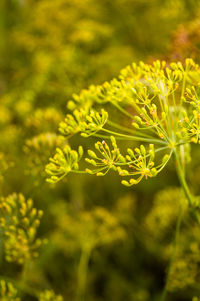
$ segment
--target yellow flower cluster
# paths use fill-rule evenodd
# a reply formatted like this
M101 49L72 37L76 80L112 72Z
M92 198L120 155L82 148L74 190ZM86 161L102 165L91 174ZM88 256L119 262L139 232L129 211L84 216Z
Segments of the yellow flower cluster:
M57 295L51 290L47 290L45 291L41 293L40 293L39 297L39 301L63 301L63 297L61 295Z
M41 240L36 238L37 230L39 226L40 222L43 212L33 207L33 201L30 199L26 200L22 194L13 194L6 197L2 197L0 200L0 224L1 230L4 234L4 244L6 257L7 261L16 262L19 264L22 264L28 260L37 257L38 253L37 251L40 246L43 242Z
M4 281L5 280L0 280L0 299L3 301L20 301L22 300L18 297L17 296L17 291L12 284L12 283Z
M79 168L79 166L78 162L79 162L83 154L83 149L80 145L78 152L74 150L72 150L70 146L66 145L63 149L57 148L57 151L53 158L50 159L50 163L46 166L46 173L50 176L48 180L49 183L55 183L62 179L64 176L71 172L76 172Z
M80 96L74 95L74 101L69 101L69 107L74 108L78 105L79 109L74 109L73 113L66 116L65 121L60 123L60 133L64 136L68 138L80 132L82 136L86 138L91 136L104 138L102 142L96 142L95 147L101 155L101 157L97 156L93 150L87 151L91 159L86 158L86 162L98 168L93 171L86 167L86 172L91 174L104 175L111 169L115 170L122 176L139 176L135 179L125 180L121 183L127 186L139 183L141 179L155 176L160 172L170 159L172 154L179 154L180 147L187 148L188 143L193 142L198 143L200 131L200 108L199 91L200 67L194 63L192 59L186 59L185 64L179 63L171 63L168 67L165 62L156 61L151 65L145 64L141 61L138 66L134 63L121 71L118 79L113 79L110 83L106 82L101 86L92 86L87 90L83 90ZM123 156L119 148L116 143L116 140L127 140L146 143L150 143L150 148L149 153L143 145L133 151L130 147L127 155ZM161 164L155 164L154 159L154 152L159 152L165 151ZM107 109L109 113L104 109L95 111L92 107L108 104L113 105L116 111ZM67 170L59 171L59 177L54 178L58 182L68 172L78 168L76 164L76 168L71 168ZM111 139L113 146L113 151L109 147L105 139ZM131 169L129 171L122 169L122 165L126 165ZM52 176L56 175L57 170L52 171ZM116 122L117 111L120 119ZM86 108L81 108L82 104L87 104ZM57 163L60 167L65 161ZM56 151L60 153L64 153L61 149ZM49 174L49 164L47 170ZM111 120L112 116L115 120ZM160 149L159 145L163 145Z
M80 109L82 110L74 110L73 115L69 114L66 116L65 121L60 123L59 128L60 133L68 138L75 134L79 132L81 132L81 136L86 137L93 135L97 132L101 130L105 124L108 118L108 113L104 110L102 109L100 113L93 110L88 111L84 109Z

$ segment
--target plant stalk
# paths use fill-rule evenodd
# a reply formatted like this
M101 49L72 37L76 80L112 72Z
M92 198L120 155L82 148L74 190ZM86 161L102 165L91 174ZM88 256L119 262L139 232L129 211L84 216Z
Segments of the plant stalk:
M175 258L177 245L178 238L180 231L181 224L182 218L182 214L181 203L178 217L176 225L175 234L173 242L173 247L171 255L168 269L165 286L161 297L161 301L165 301L166 300L168 287L169 278L172 266L173 263ZM188 205L191 206L193 203L193 199L192 194L191 194L185 178L184 168L181 162L179 154L177 149L174 150L174 151L176 166L177 173L181 186L188 201Z
M89 248L83 248L82 250L80 259L78 269L78 279L77 296L77 301L84 301L85 299L86 284L87 278L88 268L88 264L91 252L91 249Z
M169 279L171 271L172 265L174 261L176 253L176 251L177 243L180 231L181 224L182 218L182 210L180 205L179 213L177 221L175 230L175 234L173 242L172 252L171 253L169 265L166 278L166 281L161 298L161 301L165 301L167 296L168 286Z
M185 178L184 169L181 162L180 157L177 150L175 149L174 151L176 163L176 168L178 177L183 190L186 198L187 198L189 206L191 206L193 203L193 199L192 194L191 194Z

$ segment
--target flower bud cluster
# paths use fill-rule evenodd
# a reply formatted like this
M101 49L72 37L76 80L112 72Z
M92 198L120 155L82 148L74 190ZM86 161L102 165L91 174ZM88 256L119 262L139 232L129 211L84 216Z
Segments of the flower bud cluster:
M39 297L39 301L63 301L63 297L61 295L57 295L51 290L47 290L45 291L41 293L40 293Z
M25 127L29 129L28 130L29 132L33 132L35 134L43 132L48 131L48 132L54 130L57 124L62 120L63 116L59 110L55 108L49 107L45 108L43 108L35 110L33 113L34 114L28 114L27 118L25 120Z
M64 136L69 137L79 132L81 132L81 136L86 137L88 137L95 134L96 132L100 131L105 124L108 118L108 113L103 109L102 108L100 113L93 110L89 110L89 111L85 109L76 110L78 109L74 110L73 115L71 114L67 114L65 121L60 123L59 128L60 133Z
M149 145L149 150L146 150L145 145L140 145L140 148L136 148L133 150L130 148L127 149L127 153L124 157L117 146L115 138L112 135L110 138L112 142L113 149L111 150L107 143L104 141L95 143L95 148L97 149L101 156L97 155L94 151L88 149L88 154L91 158L86 158L86 162L87 162L97 168L92 170L87 168L86 171L90 174L95 174L98 176L103 176L111 169L118 172L121 177L127 176L129 177L136 176L128 181L124 180L123 179L121 183L126 186L130 186L139 183L143 178L147 179L147 178L156 176L162 169L167 163L170 158L170 155L166 154L164 156L161 163L155 166L155 156L154 145L152 144Z
M58 148L56 149L56 153L53 158L50 158L50 162L46 167L46 172L49 176L50 177L46 180L50 183L56 183L66 175L72 171L78 170L79 166L78 162L79 162L83 154L83 150L82 146L79 147L78 152L74 150L73 151L69 145L65 145L63 149Z
M188 140L189 142L198 143L200 144L199 135L200 137L200 111L194 110L193 110L191 115L192 117L193 118L189 118L187 111L184 110L183 113L183 117L179 122L180 131L178 132L177 133L177 137L183 138L187 141Z
M33 201L30 199L26 200L22 194L13 194L6 197L2 197L0 200L0 225L1 231L4 235L4 244L6 257L7 261L16 262L19 264L22 264L28 260L37 257L38 253L37 251L40 246L43 242L41 240L36 238L37 230L40 224L40 220L44 212L33 207Z
M117 146L115 138L112 136L109 138L111 139L112 147L112 151L109 146L104 140L101 142L98 141L95 145L96 150L97 150L101 157L91 150L88 150L88 154L91 158L85 158L86 162L96 167L96 169L92 170L87 168L86 171L90 174L95 174L98 176L102 176L106 174L110 169L117 170L116 165L116 163L122 163L126 161L124 157L120 154L119 148Z
M69 110L73 110L77 108L78 107L83 107L88 109L92 106L94 102L99 102L99 96L101 93L102 86L97 86L91 85L88 90L84 89L82 90L80 94L73 94L73 100L70 100L67 105L67 106Z
M18 297L17 296L17 291L12 284L12 283L4 281L5 280L1 280L0 283L0 300L3 301L18 301L22 300Z
M10 161L5 154L6 153L0 152L0 184L4 179L4 175L8 169L9 168L13 166L13 162Z
M26 172L30 174L30 173L38 177L38 175L44 175L44 166L48 161L49 158L57 147L62 147L64 144L64 137L56 135L55 133L47 132L46 132L33 137L31 139L27 139L25 142L24 149L28 163L28 167Z

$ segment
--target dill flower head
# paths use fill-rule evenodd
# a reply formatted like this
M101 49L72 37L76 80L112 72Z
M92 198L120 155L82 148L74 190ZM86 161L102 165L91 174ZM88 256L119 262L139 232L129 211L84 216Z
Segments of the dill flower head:
M42 241L36 237L38 228L40 224L40 220L44 212L33 207L33 201L30 199L26 200L22 194L13 194L6 197L0 198L0 229L3 234L4 241L5 255L7 261L11 262L15 262L19 264L23 264L27 261L32 259L38 256L38 249L41 245Z
M94 168L87 166L83 172L104 176L110 170L114 170L119 176L128 178L121 181L125 186L130 186L150 177L155 177L165 166L173 154L185 154L181 157L187 158L188 143L200 144L200 67L191 59L186 59L184 64L179 62L168 65L163 61L155 61L151 66L140 61L138 65L134 63L121 71L118 78L99 86L92 86L87 90L83 90L80 95L74 95L73 100L69 101L68 106L73 112L67 115L64 121L59 126L60 133L68 139L78 133L85 138L92 136L99 140L95 144L96 151L92 149L87 150L86 163ZM76 166L64 170L65 160L55 163L54 159L50 159L51 163L47 167L47 173L51 176L49 181L55 182L70 172L79 172ZM130 141L130 146L124 154L122 140ZM136 148L133 143L142 143ZM76 154L76 164L79 158ZM62 150L57 151L61 154ZM62 168L62 177L60 172Z

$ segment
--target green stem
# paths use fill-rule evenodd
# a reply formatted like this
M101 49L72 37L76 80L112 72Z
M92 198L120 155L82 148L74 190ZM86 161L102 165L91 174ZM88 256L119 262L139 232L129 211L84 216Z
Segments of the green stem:
M166 299L168 287L169 278L172 266L173 263L175 258L176 252L177 242L180 231L181 223L182 219L182 215L181 204L180 205L179 215L178 217L176 225L175 235L173 243L173 249L171 255L169 266L166 279L166 283L161 297L161 301L165 301ZM193 202L193 198L190 192L189 188L185 179L185 175L183 165L182 165L179 153L177 149L175 149L174 152L176 163L176 168L178 177L183 190L186 198L187 198L189 206L191 206Z
M151 139L149 138L141 137L130 135L132 136L119 133L103 128L102 127L102 131L106 132L112 135L124 138L125 140L129 140L145 142L149 143L162 144L166 145L167 144L166 141L164 141L157 139L151 138Z
M1 64L3 62L2 59L3 55L5 55L6 41L6 18L7 8L6 1L4 0L2 0L0 4L0 52L1 56L2 56L0 60Z
M124 131L133 135L134 134L136 134L140 136L148 138L152 138L153 137L147 134L143 133L142 133L138 131L135 128L134 130L123 126L121 126L118 124L112 121L108 120L107 123L109 125L113 127L122 131L122 132Z
M173 242L173 247L171 255L168 269L167 274L165 286L161 297L161 301L165 301L166 299L168 288L168 284L171 271L172 265L174 261L176 253L176 250L178 238L180 232L180 228L182 219L182 213L181 204L180 206L179 215L177 220L175 232L175 236Z
M114 102L111 102L116 108L128 117L133 120L134 120L134 116L132 115L121 107L120 105Z
M177 150L174 151L176 163L177 174L185 195L188 201L189 206L191 206L193 202L193 198L190 192L189 188L185 179L184 169L181 162L179 154Z
M157 139L149 139L141 137L133 136L128 136L124 135L120 136L122 135L119 136L119 133L111 132L108 133L111 134L115 136L116 140L128 140L126 141L130 140L138 142L140 141L146 143L144 142L148 143L152 143L166 145L168 144L164 141ZM110 139L110 136L112 135L107 136L109 135L94 134L93 137L95 137L103 139Z
M76 301L84 301L85 299L85 294L87 277L88 269L88 264L91 252L91 249L89 248L83 248L81 254L80 260L78 268L78 280L77 297Z

